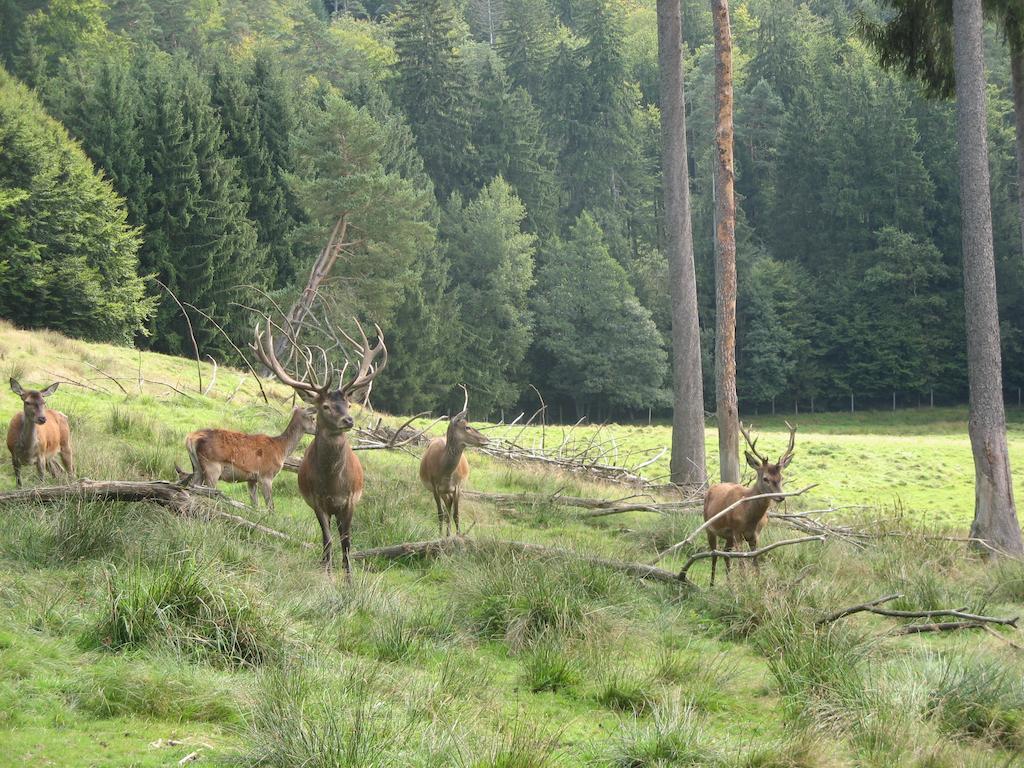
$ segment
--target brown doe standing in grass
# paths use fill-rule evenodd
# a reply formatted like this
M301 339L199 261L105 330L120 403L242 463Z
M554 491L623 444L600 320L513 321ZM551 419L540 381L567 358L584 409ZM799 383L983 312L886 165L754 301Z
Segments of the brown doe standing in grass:
M463 409L451 418L445 437L438 437L431 440L421 460L419 472L421 481L432 492L438 515L439 535L450 536L453 518L457 535L461 535L459 508L461 489L469 474L469 465L464 453L466 446L481 446L487 443L488 439L468 423L468 390L463 386L465 396Z
M745 498L782 492L783 477L782 472L789 464L793 458L796 428L786 423L790 433L788 447L775 464L756 451L757 438L751 440L749 430L739 426L749 448L744 454L748 464L756 473L755 482L749 486L733 483L722 483L711 486L705 495L703 513L705 522L710 520L727 508ZM751 551L758 548L758 535L767 522L769 505L782 497L766 496L741 503L707 527L707 534L710 550L716 550L718 536L725 540L724 551L732 551L740 538L746 541ZM710 584L714 585L716 567L718 556L712 556ZM729 571L729 558L725 558L726 570Z
M7 435L7 445L10 452L17 485L22 486L21 469L23 465L35 464L40 479L44 479L44 468L49 470L52 476L56 476L58 451L65 471L70 475L75 474L68 421L64 414L46 407L45 399L58 389L59 381L42 390L24 390L13 376L10 380L10 387L22 400L23 410L11 419Z
M334 371L326 361L327 354L321 350L325 363L324 381L320 382L312 364L313 354L307 347L303 351L307 364L306 379L298 379L289 374L276 356L270 320L267 319L265 335L257 326L253 348L259 360L284 384L291 387L305 401L314 405L316 412L316 426L314 439L306 449L298 471L298 485L302 496L315 513L321 529L323 542L323 563L328 572L332 569L331 517L335 519L341 540L343 563L347 581L351 581L349 554L351 543L351 525L355 506L361 497L364 484L363 469L346 435L355 425L349 410L350 401L359 393L369 388L373 380L386 365L388 357L383 334L377 326L378 343L371 347L361 326L356 322L362 339L361 344L346 336L347 341L357 349L362 357L355 377L346 384L344 378L347 362L339 377L339 388L333 388ZM378 355L382 360L375 364Z
M247 482L253 508L257 506L257 487L261 493L269 510L273 511L272 487L274 479L280 472L287 457L292 453L304 434L315 434L315 412L310 408L295 407L292 412L288 425L280 435L250 434L223 429L201 429L188 434L185 443L192 465L192 474L187 474L176 467L180 478L189 484L196 482L215 489L219 480L229 482Z

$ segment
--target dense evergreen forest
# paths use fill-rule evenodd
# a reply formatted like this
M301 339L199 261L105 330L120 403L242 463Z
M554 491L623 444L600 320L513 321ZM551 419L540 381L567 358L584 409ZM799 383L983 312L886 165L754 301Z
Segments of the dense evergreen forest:
M405 412L440 407L466 382L476 416L537 402L531 384L544 393L554 417L624 418L669 407L669 312L662 221L655 0L415 0L391 2L328 0L0 0L0 213L0 315L16 322L183 355L194 353L179 300L190 311L201 353L229 362L237 353L209 317L240 345L251 336L252 307L290 306L340 216L347 234L319 311L377 321L388 336L392 363L375 390L378 406ZM735 51L738 274L738 386L741 408L847 407L852 393L864 404L967 400L955 126L952 102L931 98L900 74L882 69L862 38L863 24L883 13L872 0L748 0L731 4ZM1008 58L995 28L988 38L990 160L1006 386L1024 386L1024 279ZM684 0L688 117L694 234L708 397L713 396L713 42L708 2Z

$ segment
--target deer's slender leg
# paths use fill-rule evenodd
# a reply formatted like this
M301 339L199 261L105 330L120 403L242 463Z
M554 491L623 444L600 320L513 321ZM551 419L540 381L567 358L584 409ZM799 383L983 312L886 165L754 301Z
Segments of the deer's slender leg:
M340 514L336 515L338 528L341 541L343 564L346 580L349 585L352 581L349 554L351 542L351 523L354 510L354 504L350 501L345 506Z
M446 511L445 514L445 530L444 535L446 538L451 536L451 528L453 509L453 501L451 493L442 494L442 500Z
M457 536L461 536L460 519L459 514L460 490L457 486L452 493L452 507Z
M758 538L756 533L748 537L745 537L749 550L754 552L758 547ZM752 563L755 569L759 569L760 565L757 557L752 558Z
M17 487L22 487L21 468L21 464L12 454L12 463L14 474L15 474L16 484Z
M735 544L735 539L731 535L725 538L724 551L729 552L733 551ZM731 569L731 558L724 558L725 562L727 578Z
M270 512L274 512L274 508L272 494L272 488L273 478L260 478L259 484L262 495Z
M247 486L251 502L251 505L254 509L258 507L257 486L257 482L255 478L249 478L247 481Z
M74 476L75 472L73 457L73 452L69 441L65 441L61 443L60 451L60 455L64 468L69 476Z
M439 530L439 537L444 537L444 523L446 515L442 505L441 497L437 489L433 488L433 494L437 511Z
M330 528L330 521L328 516L318 510L314 510L322 532L322 540L323 544L322 563L328 573L332 570L332 542Z
M718 555L712 555L710 586L714 586ZM717 548L717 536L709 531L707 535L710 550L714 552Z
M44 469L45 461L41 455L39 455L36 460L36 467L38 476L41 482L45 479Z

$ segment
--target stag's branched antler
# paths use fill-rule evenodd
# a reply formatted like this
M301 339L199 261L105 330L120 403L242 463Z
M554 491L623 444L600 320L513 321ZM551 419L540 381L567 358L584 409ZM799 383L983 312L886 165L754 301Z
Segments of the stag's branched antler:
M388 358L388 353L384 339L384 335L378 324L374 324L378 339L377 344L371 347L363 328L359 321L355 320L362 342L357 342L343 331L341 333L362 356L356 376L347 384L343 384L341 388L342 393L349 397L360 390L371 386L373 380L386 365ZM382 354L381 361L375 365L375 359Z
M462 409L456 415L452 417L453 420L461 417L463 418L467 417L468 413L468 388L463 384L457 385L463 390L464 394L464 403Z
M794 454L795 442L796 427L791 425L786 421L785 423L789 431L789 439L788 446L784 453L780 457L778 463L781 467L785 468L791 460Z
M750 435L750 431L753 427L752 424L745 429L743 425L741 421L739 427L740 431L744 438L753 456L763 463L768 463L768 457L758 452L756 448L756 443L758 438L751 439Z
M281 383L294 389L306 392L312 395L321 395L327 391L331 383L331 376L324 384L317 380L312 360L312 352L307 346L300 349L295 345L306 364L306 379L298 379L291 375L279 361L275 352L271 319L267 316L265 332L256 326L254 332L255 339L252 348L256 356L262 364L272 371Z

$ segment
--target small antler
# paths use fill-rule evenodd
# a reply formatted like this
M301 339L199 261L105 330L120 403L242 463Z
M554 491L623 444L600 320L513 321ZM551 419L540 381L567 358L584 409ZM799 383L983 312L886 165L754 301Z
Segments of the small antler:
M306 376L308 380L297 379L287 372L284 367L279 361L274 350L274 344L271 319L267 316L265 334L257 325L254 332L255 338L251 347L261 363L273 372L280 382L297 390L315 395L321 395L327 391L332 383L329 373L327 382L323 383L317 381L314 370L312 352L309 348L298 348L300 355L304 360L306 365Z
M753 456L759 460L762 464L768 462L768 457L758 452L756 448L757 437L751 440L750 431L753 427L752 423L749 427L745 428L744 427L741 420L739 428Z
M371 347L361 324L355 320L362 342L357 342L342 331L342 334L362 356L356 376L347 384L342 384L341 391L346 397L350 397L353 393L361 389L370 387L374 378L386 365L388 358L388 353L384 339L384 335L379 325L375 325L378 340L376 345ZM374 362L381 353L383 355L381 361L375 366Z
M466 417L468 412L468 400L469 396L467 387L463 384L457 385L463 390L464 394L464 403L461 411L451 418L454 419L461 417Z
M794 453L795 441L796 427L790 425L788 421L784 422L789 430L789 441L787 449L780 457L778 463L781 467L785 468L792 459Z

